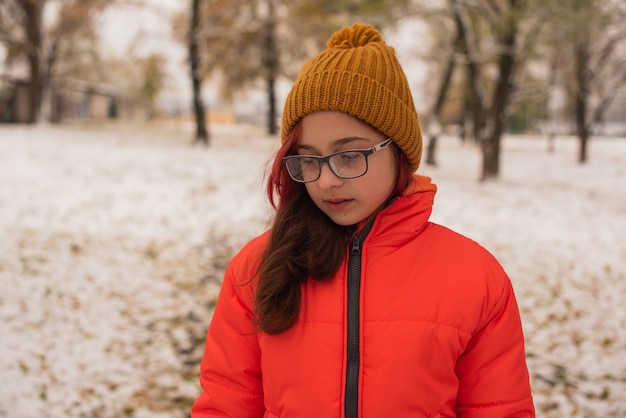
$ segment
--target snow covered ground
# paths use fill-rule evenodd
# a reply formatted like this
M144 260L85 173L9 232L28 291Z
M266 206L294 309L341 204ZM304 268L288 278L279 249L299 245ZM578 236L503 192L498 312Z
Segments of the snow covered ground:
M197 392L197 363L224 266L240 245L265 228L268 210L263 193L264 164L279 142L252 127L214 127L212 147L189 146L189 132L170 126L103 126L25 127L0 125L0 417L185 417ZM430 175L439 186L433 219L472 237L496 254L512 278L522 313L535 401L539 417L626 417L626 139L592 139L588 165L576 164L577 144L572 138L558 138L554 152L548 153L545 138L507 137L503 144L501 181L484 184L477 182L481 157L475 148L448 137L441 141L438 168L422 167L420 172Z

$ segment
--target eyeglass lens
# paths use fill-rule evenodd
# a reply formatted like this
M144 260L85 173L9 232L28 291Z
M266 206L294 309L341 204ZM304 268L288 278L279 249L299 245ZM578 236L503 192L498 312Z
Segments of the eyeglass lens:
M346 151L334 154L325 158L316 157L300 156L286 160L286 167L290 174L295 180L307 182L314 181L318 179L321 173L321 167L325 159L335 175L342 178L353 178L362 176L367 170L367 158L363 153L355 151Z

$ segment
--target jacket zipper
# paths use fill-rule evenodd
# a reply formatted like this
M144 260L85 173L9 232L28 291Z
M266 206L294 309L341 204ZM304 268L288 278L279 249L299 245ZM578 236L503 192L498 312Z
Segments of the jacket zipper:
M353 239L349 255L348 270L347 299L347 349L346 372L345 407L345 418L358 418L358 395L360 360L360 296L361 274L362 244L371 229L373 221L370 221L359 235Z

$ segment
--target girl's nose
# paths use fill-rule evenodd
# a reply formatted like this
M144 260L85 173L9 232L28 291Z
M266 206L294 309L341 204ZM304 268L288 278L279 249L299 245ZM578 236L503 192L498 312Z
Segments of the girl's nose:
M319 187L323 189L327 189L339 186L343 184L343 179L339 178L335 174L331 169L328 163L322 163L321 169L320 176L318 180Z

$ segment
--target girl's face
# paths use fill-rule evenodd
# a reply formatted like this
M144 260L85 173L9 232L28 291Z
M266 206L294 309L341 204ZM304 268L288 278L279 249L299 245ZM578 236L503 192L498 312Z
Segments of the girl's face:
M316 205L335 223L346 226L361 222L382 206L389 198L394 188L397 174L397 165L393 148L389 146L368 156L368 169L366 174L358 178L344 179L337 177L326 163L322 164L320 179L305 184L308 194ZM325 156L340 151L371 148L387 139L386 137L369 125L350 115L335 111L322 111L307 115L302 120L302 137L296 152L301 155Z

